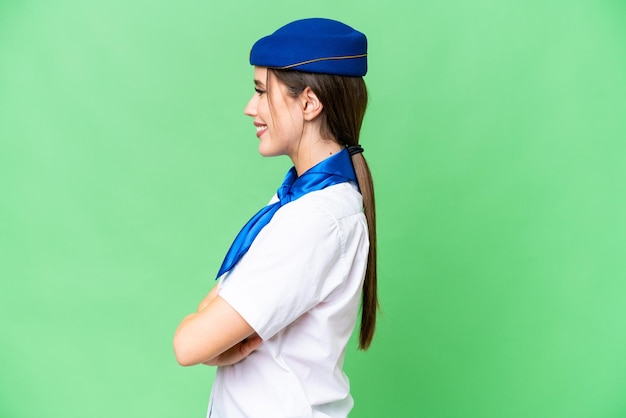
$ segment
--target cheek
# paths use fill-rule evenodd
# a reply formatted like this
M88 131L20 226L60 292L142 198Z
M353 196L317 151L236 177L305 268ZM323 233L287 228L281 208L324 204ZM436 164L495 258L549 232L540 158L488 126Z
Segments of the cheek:
M257 106L257 111L259 115L263 117L265 123L269 123L271 119L271 115L269 109L268 102L267 104L267 99L260 99Z

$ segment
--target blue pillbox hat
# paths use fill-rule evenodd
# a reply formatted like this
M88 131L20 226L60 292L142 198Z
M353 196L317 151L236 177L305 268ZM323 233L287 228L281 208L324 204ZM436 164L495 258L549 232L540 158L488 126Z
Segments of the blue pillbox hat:
M289 69L307 72L320 73L348 76L364 76L367 71L367 40L364 34L338 21L320 18L311 18L292 22L280 28L270 35L260 39L253 45L250 55L250 64L258 66L280 69Z

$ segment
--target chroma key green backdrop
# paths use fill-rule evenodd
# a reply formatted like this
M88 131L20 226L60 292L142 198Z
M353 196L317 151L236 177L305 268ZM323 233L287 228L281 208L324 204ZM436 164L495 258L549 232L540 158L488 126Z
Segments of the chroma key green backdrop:
M309 3L278 1L2 0L0 8L0 418L203 417L215 370L207 367L181 368L175 361L170 343L176 326L210 288L221 259L241 225L269 199L289 166L287 158L264 159L258 155L254 127L242 110L253 91L252 68L246 63L252 42L291 20L315 15L340 19L368 34L371 72L365 77L372 95L361 141L376 180L379 223L381 317L374 346L366 353L349 344L345 366L356 402L352 418L626 418L626 3L616 0L528 1L496 0L422 1L320 0Z

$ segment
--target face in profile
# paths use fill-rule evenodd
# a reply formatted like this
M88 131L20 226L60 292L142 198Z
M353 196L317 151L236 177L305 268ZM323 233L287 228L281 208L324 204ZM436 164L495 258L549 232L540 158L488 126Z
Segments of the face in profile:
M270 156L287 155L293 158L297 152L299 142L303 131L304 123L302 110L296 98L289 95L286 86L277 79L264 67L255 67L254 72L255 92L245 108L244 113L252 118L257 131L256 134L260 141L259 146L259 153L264 156Z

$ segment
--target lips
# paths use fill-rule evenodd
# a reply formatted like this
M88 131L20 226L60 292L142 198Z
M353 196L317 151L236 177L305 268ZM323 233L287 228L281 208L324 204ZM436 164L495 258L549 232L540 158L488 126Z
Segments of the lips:
M266 132L268 128L267 125L256 122L254 122L254 126L256 127L256 136L259 138Z

